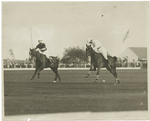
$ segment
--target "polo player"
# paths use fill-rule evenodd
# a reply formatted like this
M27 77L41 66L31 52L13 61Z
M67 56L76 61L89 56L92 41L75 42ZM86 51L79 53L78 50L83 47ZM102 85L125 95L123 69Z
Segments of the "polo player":
M50 60L51 64L51 65L49 66L54 67L53 60L49 55L47 55L46 51L47 49L45 43L44 44L42 39L39 39L38 42L39 43L36 47L35 50L38 51L40 51L38 52L44 55Z
M108 65L109 64L110 66L110 63L107 56L108 56L108 53L99 40L95 40L90 38L88 38L87 43L87 45L91 45L91 46L96 53L101 53L106 60Z

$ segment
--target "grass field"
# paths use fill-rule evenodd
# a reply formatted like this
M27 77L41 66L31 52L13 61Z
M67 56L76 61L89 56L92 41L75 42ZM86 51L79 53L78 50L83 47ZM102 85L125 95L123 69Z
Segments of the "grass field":
M115 79L108 71L104 70L101 71L100 76L98 83L94 83L96 76L96 72L92 73L89 78L85 78L87 71L83 70L60 70L59 73L62 79L61 83L53 83L54 78L54 74L51 70L46 70L42 71L40 79L35 78L33 81L29 80L34 72L33 70L25 71L4 71L4 108L5 116L17 115L34 114L44 114L55 113L78 112L88 112L86 111L94 112L131 111L143 111L148 110L148 105L147 82L147 69L140 69L138 70L117 70L121 84L114 86L114 81ZM101 80L105 79L105 83Z

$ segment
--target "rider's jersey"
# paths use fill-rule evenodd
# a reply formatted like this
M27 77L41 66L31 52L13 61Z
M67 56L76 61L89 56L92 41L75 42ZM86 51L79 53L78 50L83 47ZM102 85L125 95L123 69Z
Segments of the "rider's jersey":
M39 48L43 53L45 51L47 50L42 50L40 49L46 48L46 45L43 43L39 43L36 47L35 49Z
M92 40L92 44L91 45L94 50L100 49L102 46L101 42L98 40Z

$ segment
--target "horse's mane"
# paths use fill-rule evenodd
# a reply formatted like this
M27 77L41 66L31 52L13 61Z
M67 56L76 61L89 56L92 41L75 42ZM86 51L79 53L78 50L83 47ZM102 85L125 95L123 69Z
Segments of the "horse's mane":
M102 56L104 58L102 54L100 53L95 52L91 46L92 53L98 55ZM95 56L95 55L94 54L94 56Z

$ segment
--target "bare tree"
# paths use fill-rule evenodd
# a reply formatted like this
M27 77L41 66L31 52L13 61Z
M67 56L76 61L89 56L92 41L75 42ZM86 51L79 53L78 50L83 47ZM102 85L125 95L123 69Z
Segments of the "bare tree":
M14 59L14 54L12 49L10 49L9 52L11 57Z

